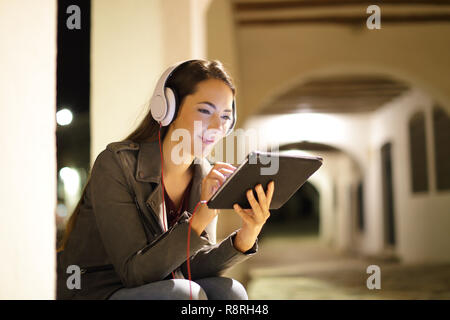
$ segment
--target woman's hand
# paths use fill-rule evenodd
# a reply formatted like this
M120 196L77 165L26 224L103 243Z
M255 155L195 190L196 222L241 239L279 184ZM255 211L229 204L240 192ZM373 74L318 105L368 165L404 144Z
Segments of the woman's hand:
M243 223L235 238L234 245L239 251L244 252L252 248L264 224L270 216L270 212L269 210L274 191L274 181L271 181L268 185L266 193L264 191L260 183L255 189L258 198L257 202L252 189L248 190L246 195L249 203L253 209L242 209L237 203L233 206L235 211L242 219Z
M200 200L204 200L209 201L214 194L218 189L224 182L228 176L232 174L237 168L227 163L221 162L216 162L215 164L208 174L202 180ZM217 210L213 209L209 209L206 204L199 206L199 210L192 219L191 225L193 230L199 235L200 235L206 227L218 214Z
M204 178L202 182L201 200L209 201L214 194L218 189L224 182L228 176L232 174L236 168L230 164L222 162L216 162L212 169L210 171Z

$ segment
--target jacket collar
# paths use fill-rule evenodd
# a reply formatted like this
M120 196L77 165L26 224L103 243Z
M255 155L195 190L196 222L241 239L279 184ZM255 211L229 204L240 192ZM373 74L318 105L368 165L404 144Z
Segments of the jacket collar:
M146 201L158 216L162 208L161 185L161 159L158 139L157 141L145 142L141 142L138 155L137 168L135 175L135 180L142 182L149 182L157 184ZM192 186L189 201L189 211L192 212L195 206L200 199L201 189L201 183L203 179L209 172L212 166L205 158L195 158L193 163L194 169L193 183Z

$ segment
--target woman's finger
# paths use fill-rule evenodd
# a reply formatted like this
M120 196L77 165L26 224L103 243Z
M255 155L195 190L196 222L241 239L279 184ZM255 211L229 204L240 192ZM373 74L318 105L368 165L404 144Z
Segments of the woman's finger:
M268 207L266 195L265 196L264 190L261 184L258 184L255 188L256 192L258 196L258 199L260 206L263 210L264 211L268 210Z
M219 170L214 169L213 168L209 174L208 173L208 178L213 179L218 179L222 184L226 179L225 175L218 171Z
M234 170L233 171L237 168L232 165L224 162L216 162L213 167L213 169L225 168L230 170Z
M256 199L255 198L253 194L253 189L249 189L247 192L247 198L252 208L254 213L258 215L262 215L262 211L260 206Z
M274 184L275 184L273 180L268 184L268 186L266 195L268 202L268 206L270 209L270 206L274 192Z
M229 169L224 168L221 168L217 170L223 174L223 175L227 177L231 175L234 171Z

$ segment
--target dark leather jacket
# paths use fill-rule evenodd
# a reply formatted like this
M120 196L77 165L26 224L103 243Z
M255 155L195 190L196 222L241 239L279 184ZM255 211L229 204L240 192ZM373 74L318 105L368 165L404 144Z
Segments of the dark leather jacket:
M212 167L206 159L202 159L200 164L194 163L194 172L193 183L189 201L189 210L183 213L172 228L164 232L158 218L162 210L160 177L161 171L158 141L141 143L125 141L111 143L97 156L91 171L91 177L87 185L75 226L66 244L65 250L57 254L57 299L106 299L117 290L124 287L134 287L170 278L172 270L187 278L186 251L188 228L188 220L195 206L200 199L201 183ZM256 253L258 247L257 240L250 251L242 253L233 247L233 240L237 230L219 243L216 243L217 216L199 237L192 229L190 235L190 263L192 280L212 276L217 276L230 267L245 260ZM66 282L71 273L66 271L69 265L78 265L81 269L81 289L69 289Z

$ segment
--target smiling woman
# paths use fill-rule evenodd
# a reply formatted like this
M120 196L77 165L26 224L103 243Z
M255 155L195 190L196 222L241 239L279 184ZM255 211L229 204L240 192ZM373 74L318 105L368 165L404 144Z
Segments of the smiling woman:
M236 167L219 161L213 166L205 159L214 145L233 130L236 115L234 99L235 87L219 61L190 60L167 69L160 78L150 103L149 112L135 131L122 141L110 143L98 156L93 165L90 177L75 211L69 221L64 239L59 249L58 264L58 298L107 299L185 299L191 297L198 299L248 299L245 288L235 280L219 276L223 271L255 254L258 248L257 237L269 214L269 208L273 193L272 185L265 195L261 187L255 189L259 199L247 193L253 210L234 209L242 219L242 227L232 233L220 243L216 243L217 210L209 209L205 204ZM174 151L178 142L172 140L180 130L189 141L187 161L180 163L174 160ZM71 291L67 286L67 266L80 265L83 269L80 291ZM202 148L195 148L199 143Z

